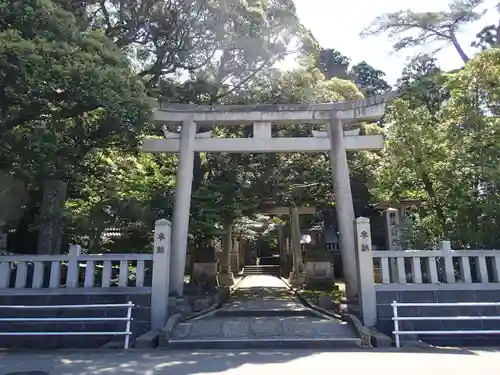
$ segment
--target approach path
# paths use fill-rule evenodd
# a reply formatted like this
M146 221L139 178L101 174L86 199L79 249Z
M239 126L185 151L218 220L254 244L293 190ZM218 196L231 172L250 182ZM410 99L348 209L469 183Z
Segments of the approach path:
M336 347L359 347L360 341L353 333L348 325L344 322L319 316L311 309L302 305L287 285L280 279L274 276L256 275L246 277L238 283L228 302L215 312L178 324L174 329L170 337L169 346L173 348L211 349L216 348L294 348L317 347L327 348Z

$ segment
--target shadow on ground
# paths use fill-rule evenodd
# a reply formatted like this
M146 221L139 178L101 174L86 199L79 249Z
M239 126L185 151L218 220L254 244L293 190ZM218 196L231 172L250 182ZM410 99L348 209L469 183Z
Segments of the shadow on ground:
M446 355L474 357L478 355L473 350L458 348L421 348L415 349L408 348L398 350L394 349L382 350L353 350L322 352L308 350L228 351L159 351L149 352L136 350L124 351L84 351L41 353L43 352L5 352L0 354L0 375L24 371L44 371L52 375L79 375L110 374L114 375L143 374L187 375L203 373L221 373L238 368L237 374L255 373L263 370L268 371L276 370L281 373L283 367L278 365L288 363L292 370L298 371L305 366L313 370L340 369L344 366L352 366L352 362L374 363L367 370L378 364L385 367L390 362L396 363L400 362L406 366L412 355L417 355L421 362L426 362L427 354L435 360L448 362L453 359ZM500 348L485 349L481 348L481 353L498 353ZM445 356L437 359L436 354ZM257 365L266 365L265 369ZM318 364L321 368L315 369Z

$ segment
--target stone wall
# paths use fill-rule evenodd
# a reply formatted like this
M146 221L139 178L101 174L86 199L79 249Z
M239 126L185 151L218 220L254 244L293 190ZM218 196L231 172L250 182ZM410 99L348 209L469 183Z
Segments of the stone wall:
M126 317L126 308L78 309L50 309L22 310L4 309L1 305L68 305L91 304L122 304L130 301L139 306L134 308L132 314L133 320L131 325L132 331L132 340L150 329L150 293L112 293L100 294L96 293L88 294L45 294L24 295L0 295L0 316L5 317L46 317ZM4 336L0 336L0 348L44 349L57 348L95 348L113 339L121 340L122 336ZM45 323L25 322L0 322L0 331L6 332L11 331L31 332L68 331L80 332L85 331L124 331L126 322L122 321L97 321L95 322L49 322Z
M392 319L393 314L391 304L393 300L402 303L473 302L499 302L500 290L475 290L446 290L396 291L377 291L376 295L377 307L377 328L382 332L391 336L394 327ZM500 316L500 307L486 306L482 307L462 306L453 307L398 307L398 315L402 317L407 316ZM500 330L500 320L448 321L433 320L435 321L399 321L401 330L477 330ZM419 335L420 339L428 343L436 345L500 345L500 335L454 335ZM401 336L403 341L406 336Z

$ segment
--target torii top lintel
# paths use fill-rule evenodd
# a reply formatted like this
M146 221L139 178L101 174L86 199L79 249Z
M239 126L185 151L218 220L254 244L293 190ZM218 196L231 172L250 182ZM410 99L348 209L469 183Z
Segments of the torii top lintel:
M385 111L386 104L396 96L396 92L390 92L385 94L369 98L351 101L321 104L277 104L269 105L265 104L247 105L221 105L209 106L201 105L160 103L154 112L154 122L161 124L179 124L185 121L193 121L197 123L229 125L244 125L259 121L277 123L324 123L333 119L339 119L345 124L363 121L374 121L380 119Z

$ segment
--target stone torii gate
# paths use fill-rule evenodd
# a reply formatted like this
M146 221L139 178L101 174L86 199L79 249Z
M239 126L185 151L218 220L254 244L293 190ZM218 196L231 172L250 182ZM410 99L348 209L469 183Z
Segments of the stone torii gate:
M337 209L340 237L341 253L345 278L347 296L352 299L358 295L358 273L355 249L354 212L347 160L346 150L377 150L383 148L383 139L381 135L369 135L359 136L356 132L344 131L344 125L368 121L376 121L383 116L387 102L393 98L393 93L360 100L327 104L303 105L222 105L214 106L161 104L154 112L154 122L163 125L169 124L180 125L180 133L165 132L165 139L145 139L141 152L179 153L179 161L177 171L175 200L173 209L170 278L171 292L182 296L184 273L186 259L193 174L194 152L263 153L292 152L329 152L332 169L332 177ZM212 138L211 132L196 134L197 124L212 124L221 126L244 125L253 125L253 138ZM312 131L312 137L272 137L271 129L273 124L326 124L326 132Z
M304 263L303 262L300 238L301 234L300 227L300 215L305 214L314 215L317 210L313 207L300 206L302 207L291 206L293 207L276 207L265 210L261 210L260 213L266 215L289 215L290 219L291 246L292 252L293 268L289 278L292 286L300 286L305 280L305 275L303 272Z

